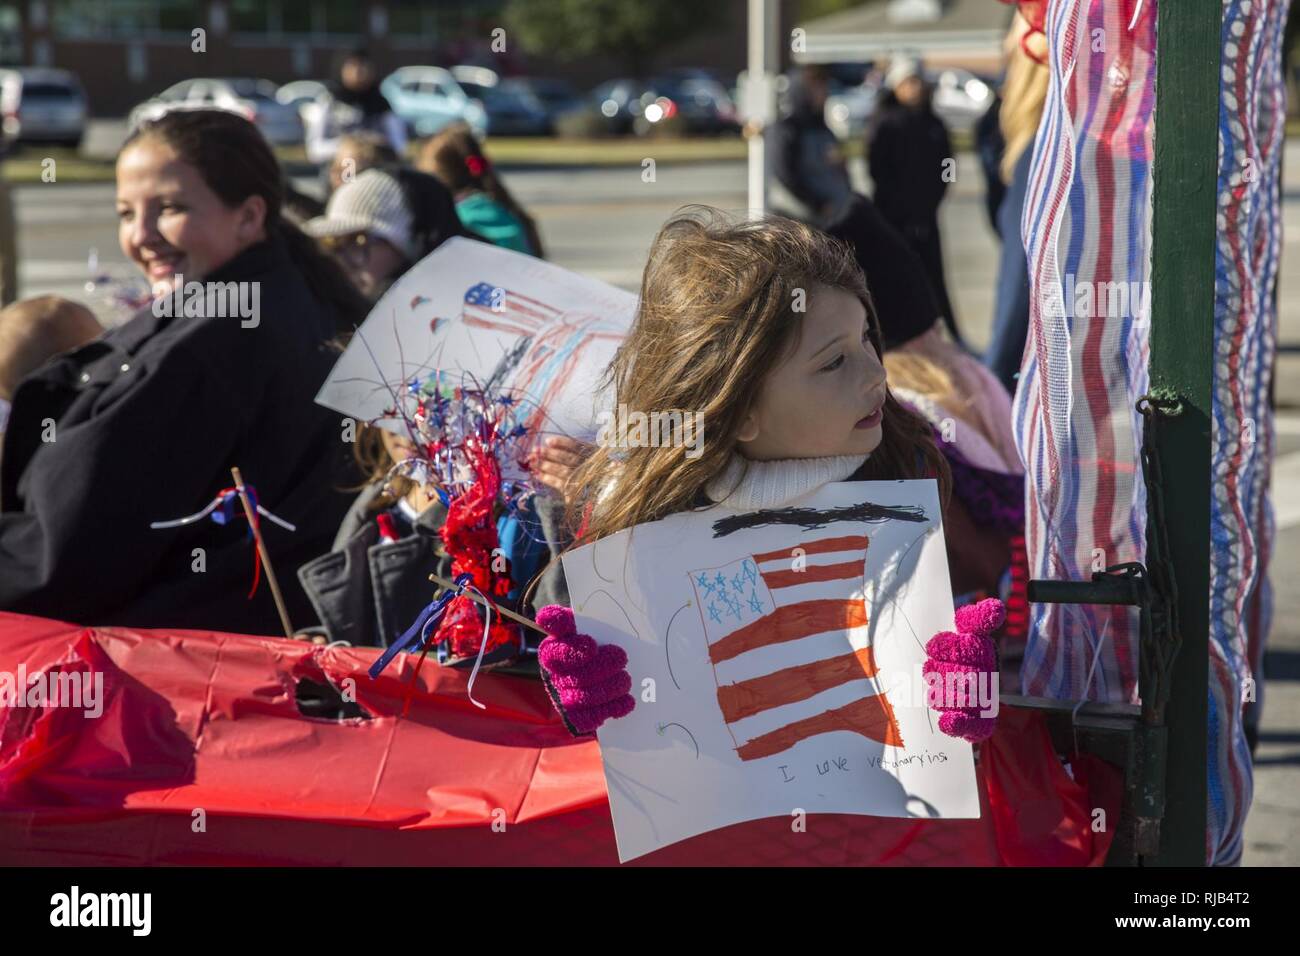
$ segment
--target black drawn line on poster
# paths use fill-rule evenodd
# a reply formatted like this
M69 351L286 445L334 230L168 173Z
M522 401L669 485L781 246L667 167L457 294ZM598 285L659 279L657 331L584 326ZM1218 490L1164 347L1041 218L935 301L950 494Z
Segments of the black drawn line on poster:
M670 676L677 690L682 690L681 686L676 680L671 664L669 653L669 648L671 637L671 631L673 624L677 617L682 611L691 606L692 602L688 601L676 610L670 619L665 632L665 657Z
M868 502L861 502L856 504L825 509L788 507L776 509L765 509L728 516L717 520L712 524L713 538L719 538L743 530L774 525L797 525L806 530L816 530L837 522L864 522L877 523L892 520L922 522L929 520L921 505L886 506Z
M698 743L689 729L680 723L672 722L659 724L657 728L659 735L663 736L665 731L669 727L678 727L684 731L690 738L695 748L695 756L698 761L700 754Z

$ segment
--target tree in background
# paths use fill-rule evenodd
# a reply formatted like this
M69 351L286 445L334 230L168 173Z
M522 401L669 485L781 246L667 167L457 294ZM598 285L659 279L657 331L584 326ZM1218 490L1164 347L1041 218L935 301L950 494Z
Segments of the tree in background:
M517 36L525 49L567 61L597 55L612 55L627 63L629 74L642 77L655 54L691 35L719 25L724 3L680 3L661 0L510 0L503 15L508 29Z

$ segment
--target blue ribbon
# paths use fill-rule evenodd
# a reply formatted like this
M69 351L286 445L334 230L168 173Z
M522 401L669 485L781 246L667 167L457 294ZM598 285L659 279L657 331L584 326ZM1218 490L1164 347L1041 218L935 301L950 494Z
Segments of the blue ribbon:
M222 496L221 504L211 513L210 517L216 524L223 525L232 524L245 516L237 489L227 489ZM251 509L256 513L258 506L257 494L253 486L246 484L243 489L249 500ZM253 532L251 524L248 530L248 537L253 538Z
M415 621L375 662L368 671L370 677L375 680L399 653L404 651L415 652L422 648L427 641L426 630L430 634L434 633L449 604L466 584L472 582L472 575L467 572L456 577L457 589L448 591L425 607L420 613Z

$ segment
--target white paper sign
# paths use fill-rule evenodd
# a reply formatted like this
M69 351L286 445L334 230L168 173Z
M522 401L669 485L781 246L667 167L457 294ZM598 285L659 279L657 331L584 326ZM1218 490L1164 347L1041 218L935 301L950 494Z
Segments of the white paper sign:
M579 631L626 648L637 707L625 718L608 722L598 731L620 857L623 862L694 835L743 821L804 813L849 813L895 817L978 818L979 808L971 745L938 732L937 715L926 706L922 667L928 638L953 626L953 606L935 481L835 482L779 510L742 513L719 506L638 526L563 555L563 565Z
M507 249L460 237L449 240L406 272L378 302L329 375L315 401L365 422L381 418L395 403L394 389L442 369L449 385L485 385L491 381L520 402L524 421L532 434L566 434L583 441L595 441L600 412L610 405L598 397L599 380L631 326L637 298L623 290ZM377 422L399 434L407 434L398 423Z

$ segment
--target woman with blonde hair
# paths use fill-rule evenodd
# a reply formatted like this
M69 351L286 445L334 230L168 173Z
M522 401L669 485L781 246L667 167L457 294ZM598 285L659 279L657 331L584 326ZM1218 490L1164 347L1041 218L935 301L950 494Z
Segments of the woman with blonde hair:
M1031 31L1027 22L1017 13L1005 43L1008 61L999 121L1005 147L998 171L1008 188L998 212L999 232L1003 242L999 265L992 339L984 361L1010 393L1014 392L1027 336L1029 312L1029 291L1027 267L1020 227L1035 136L1041 119L1048 86L1048 70L1042 62L1046 54L1046 39L1042 33Z

